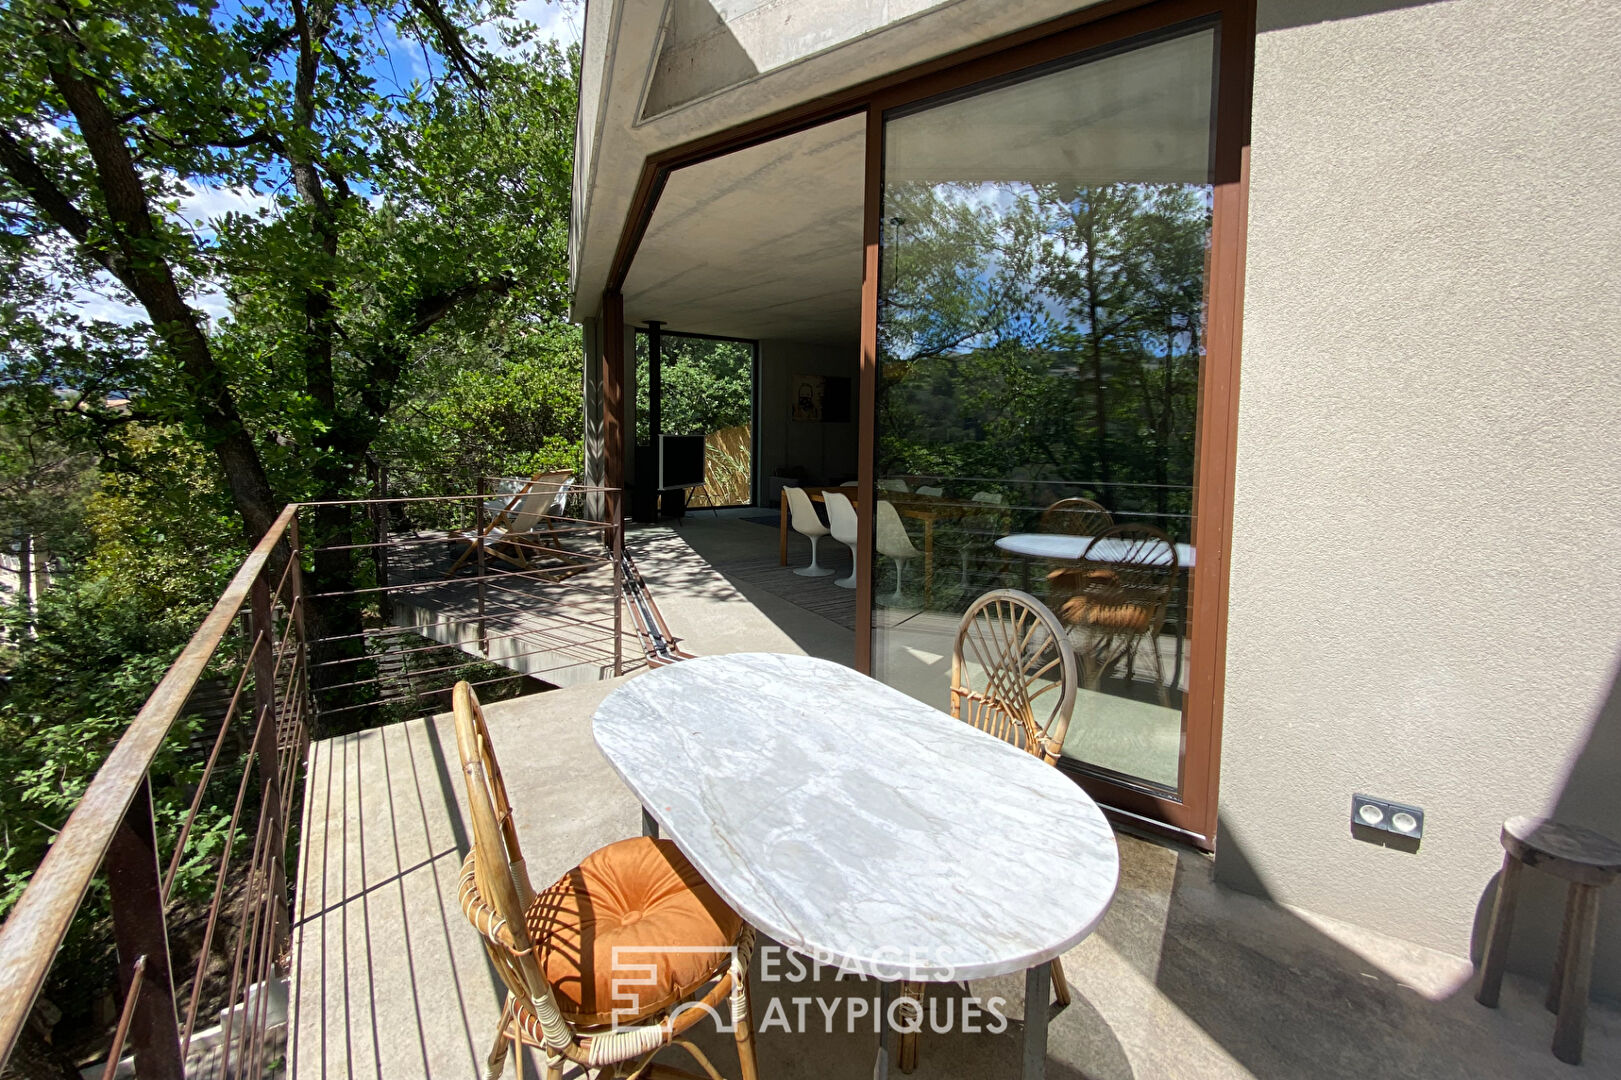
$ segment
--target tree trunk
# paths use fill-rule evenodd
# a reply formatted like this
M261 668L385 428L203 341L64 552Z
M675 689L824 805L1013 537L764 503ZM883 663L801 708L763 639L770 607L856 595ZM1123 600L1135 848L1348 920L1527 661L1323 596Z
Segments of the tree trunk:
M18 583L17 598L18 610L23 614L25 629L31 632L34 624L34 608L31 567L32 561L32 535L24 532L19 534L17 555L18 559Z
M1096 224L1097 206L1095 193L1089 193L1087 207L1081 222L1086 251L1085 262L1085 286L1088 317L1088 340L1092 371L1094 419L1098 476L1101 487L1098 500L1112 511L1117 505L1112 483L1112 472L1108 444L1108 407L1101 339L1099 289L1096 249Z
M111 243L93 236L87 222L69 205L52 216L137 297L156 331L179 362L190 384L190 409L215 450L250 543L266 534L280 509L256 449L242 422L222 371L216 363L196 313L187 305L168 262L160 253L148 197L118 121L94 84L66 63L52 63L51 78L77 122L95 167L95 179L113 227ZM49 208L51 192L29 192Z
M44 551L36 542L33 546L33 557L34 595L36 599L43 597L50 584L48 552Z
M1162 523L1166 523L1170 512L1169 497L1169 476L1168 459L1172 451L1172 436L1174 425L1174 374L1175 354L1174 350L1175 330L1173 323L1167 326L1167 350L1164 361L1162 386L1163 390L1162 405L1158 412L1157 425L1157 451L1155 456L1156 496L1157 509Z

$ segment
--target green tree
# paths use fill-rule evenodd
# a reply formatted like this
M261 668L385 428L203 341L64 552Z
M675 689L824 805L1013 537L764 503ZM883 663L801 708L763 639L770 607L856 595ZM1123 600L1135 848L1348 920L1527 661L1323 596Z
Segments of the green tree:
M107 280L146 313L151 339L146 363L128 372L131 418L180 428L210 452L248 540L262 535L287 500L337 500L360 492L370 451L398 404L397 390L416 366L458 354L444 340L555 318L562 308L576 60L516 29L502 31L515 54L498 58L466 31L509 10L505 0L368 4L297 0L225 11L168 0L134 0L111 7L88 1L18 0L0 11L0 40L15 69L0 91L0 198L13 209L6 223L8 250L47 258L85 283ZM427 86L380 87L368 64L385 48L377 27L390 25L424 49L437 75ZM234 213L192 229L176 215L182 199L202 186L262 192L267 202L259 214ZM351 551L327 551L316 559L310 591L339 591L355 578ZM348 507L328 507L316 513L310 547L342 543L358 524ZM359 615L352 607L331 603L309 609L316 636L341 636ZM233 320L211 328L194 303L216 285L231 299ZM91 365L70 387L110 380Z

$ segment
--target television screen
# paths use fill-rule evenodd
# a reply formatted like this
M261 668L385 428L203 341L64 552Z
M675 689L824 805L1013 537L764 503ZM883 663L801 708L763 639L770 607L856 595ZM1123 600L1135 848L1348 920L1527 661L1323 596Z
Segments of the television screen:
M659 490L669 490L701 486L705 481L705 438L701 435L661 435L660 440L660 471Z

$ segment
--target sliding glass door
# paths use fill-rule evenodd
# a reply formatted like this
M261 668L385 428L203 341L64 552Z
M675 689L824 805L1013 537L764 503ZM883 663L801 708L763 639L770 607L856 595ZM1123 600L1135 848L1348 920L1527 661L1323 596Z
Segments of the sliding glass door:
M991 589L1017 589L1035 596L1057 614L1080 660L1082 686L1062 752L1066 766L1107 786L1174 802L1184 796L1197 498L1196 463L1206 351L1215 186L1213 143L1218 31L1210 21L1053 62L883 112L874 440L873 672L876 676L928 702L941 705L958 621L968 605Z

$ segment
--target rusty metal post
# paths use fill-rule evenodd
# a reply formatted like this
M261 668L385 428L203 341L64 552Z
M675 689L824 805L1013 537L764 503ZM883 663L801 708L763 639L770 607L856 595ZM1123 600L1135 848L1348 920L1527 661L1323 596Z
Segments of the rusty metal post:
M477 595L478 633L480 650L487 659L489 652L489 645L486 621L486 590L485 581L486 565L484 536L485 528L487 484L481 470L477 483L476 516Z
M270 819L271 834L267 840L267 852L272 868L267 887L270 891L273 914L272 931L272 954L277 956L290 937L290 924L284 866L285 844L281 823L283 816L281 781L279 769L279 729L276 694L276 645L270 588L262 572L253 582L250 594L253 627L258 640L253 656L256 719L254 741L262 790L261 813Z
M297 637L296 685L300 688L304 709L304 721L300 728L306 735L320 726L314 691L309 679L308 639L304 606L304 584L302 578L300 536L298 515L295 511L289 522L287 536L291 565L289 570L290 588L287 603L292 616L290 626ZM302 757L302 745L296 757Z
M183 1080L184 1074L162 890L149 777L143 776L125 815L112 837L105 861L117 949L119 985L125 996L134 988L140 996L130 1021L129 1044L133 1047L137 1075L144 1080ZM135 987L136 964L145 958L141 984Z
M389 580L389 560L387 543L389 527L388 480L388 466L379 461L376 465L376 477L374 485L373 522L374 563L377 581L380 615L385 624L392 623L392 605L391 594L388 590Z
M613 504L614 521L612 550L614 579L614 604L613 631L614 673L616 677L622 674L622 615L624 592L622 500L616 500Z

